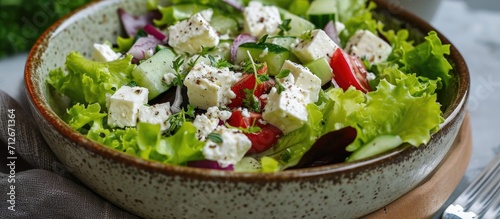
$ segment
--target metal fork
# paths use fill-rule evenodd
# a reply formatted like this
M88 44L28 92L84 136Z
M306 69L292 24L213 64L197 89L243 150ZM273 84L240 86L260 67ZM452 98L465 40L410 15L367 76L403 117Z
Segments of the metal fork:
M490 219L488 218L496 219L500 218L500 152L478 176L471 183L459 196L453 203L447 207L442 216L442 219L472 219L481 218Z

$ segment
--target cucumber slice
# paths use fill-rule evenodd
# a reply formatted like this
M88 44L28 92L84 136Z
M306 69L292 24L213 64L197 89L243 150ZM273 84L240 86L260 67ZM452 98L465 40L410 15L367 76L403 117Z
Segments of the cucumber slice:
M211 19L210 24L220 35L224 35L227 34L230 36L234 36L238 34L239 26L238 22L236 19L223 15L222 12L218 11L219 10L214 10L214 13Z
M309 21L311 21L316 27L321 29L325 27L327 23L332 20L336 22L337 6L337 1L327 0L317 0L312 2L306 14Z
M353 153L354 154L351 154L347 160L347 162L355 161L358 160L363 159L377 155L386 151L391 150L397 147L403 143L402 139L397 135L383 135L377 137L371 141L364 145Z
M236 64L249 59L247 51L249 51L254 61L263 62L267 62L268 71L269 75L273 76L278 74L285 60L289 59L290 55L290 51L283 47L275 44L267 43L244 43L238 47L236 59Z
M168 25L168 26L172 25L181 20L187 19L196 13L209 8L209 6L202 5L196 4L178 4L180 5L175 5L164 7L160 7L159 10L162 14L163 15L161 19L159 20L154 20L155 25L157 26Z
M271 36L273 37L268 37L265 42L268 43L275 44L279 46L283 47L289 50L291 49L291 44L296 42L297 37L293 36Z
M297 37L293 36L273 36L268 38L267 37L266 43L269 43L278 45L287 49L291 51L291 45L296 42ZM298 58L291 52L290 51L290 55L289 60L293 62L300 62Z
M172 62L176 59L176 55L170 48L166 48L159 51L148 59L139 64L132 72L133 79L139 86L147 88L149 91L148 99L150 100L156 97L162 93L168 90L171 86L166 84L162 81L163 75L168 72L175 72L172 68Z
M309 21L303 18L291 13L291 12L281 9L280 12L283 20L290 19L290 30L288 31L288 35L295 36L301 36L305 30L306 31L307 31L315 29L315 25Z
M333 77L333 72L331 68L327 59L325 58L321 58L314 61L304 65L305 67L309 68L309 70L321 79L323 85L330 82Z

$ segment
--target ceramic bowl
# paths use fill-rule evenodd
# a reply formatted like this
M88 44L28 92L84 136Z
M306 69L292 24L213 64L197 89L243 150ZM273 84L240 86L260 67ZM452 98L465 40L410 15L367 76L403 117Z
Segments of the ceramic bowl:
M403 145L397 149L376 157L351 163L346 163L310 168L290 170L271 174L239 173L174 166L143 160L109 148L87 139L72 129L58 116L61 99L53 97L53 91L47 86L46 81L49 70L63 65L67 54L74 49L90 56L92 43L116 38L122 32L116 11L119 6L135 14L145 13L146 9L144 0L109 0L92 3L55 23L39 39L29 55L26 66L25 77L29 102L40 129L51 148L57 156L77 178L95 192L116 205L142 217L151 218L356 218L382 208L417 186L429 177L447 154L463 121L469 86L469 77L467 67L457 49L452 46L449 58L453 65L453 84L440 98L445 108L444 113L446 120L440 131L433 135L428 145L417 147ZM422 40L422 34L434 29L426 22L401 9L397 10L382 2L378 2L377 16L395 26L406 26L414 30L413 38ZM443 43L451 43L440 34Z

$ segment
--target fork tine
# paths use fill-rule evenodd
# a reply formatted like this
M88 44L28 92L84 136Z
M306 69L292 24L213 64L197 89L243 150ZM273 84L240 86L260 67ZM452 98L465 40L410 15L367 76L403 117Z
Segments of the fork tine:
M490 178L490 180L485 182L485 186L483 190L479 192L476 198L476 199L472 205L468 210L480 215L495 197L500 189L500 174L497 173L500 172L500 169L497 168L493 176L495 177Z
M468 208L472 204L479 194L479 193L484 186L489 185L486 183L493 178L498 175L498 171L500 164L500 152L489 165L483 170L479 176L474 179L470 184L461 194L456 200L453 204L457 204L464 207L464 208Z
M488 209L485 213L483 217L485 219L495 219L500 218L500 195L497 195L495 200L493 201Z

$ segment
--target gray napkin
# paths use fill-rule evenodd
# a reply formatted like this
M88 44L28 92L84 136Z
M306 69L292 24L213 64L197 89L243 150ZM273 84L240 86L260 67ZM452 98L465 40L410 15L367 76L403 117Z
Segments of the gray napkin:
M0 176L0 218L136 218L138 217L111 204L83 185L67 171L65 167L52 152L44 140L37 127L33 122L30 115L26 114L18 103L6 93L0 90L0 139L3 146L0 152L1 160L6 160L0 165L5 165L14 161L15 165L3 166ZM8 148L8 142L9 110L15 110L15 147L17 159L9 159ZM27 169L22 171L21 166L31 166ZM30 165L22 165L23 160ZM15 172L11 171L11 167L15 168Z

